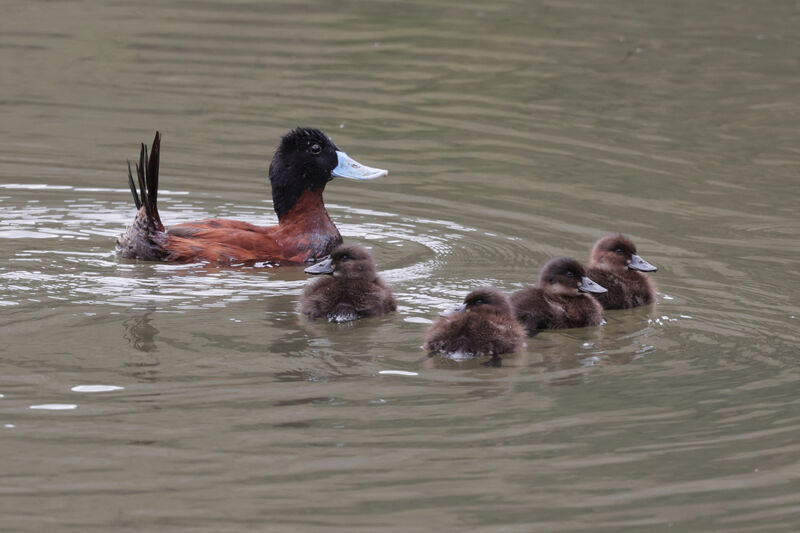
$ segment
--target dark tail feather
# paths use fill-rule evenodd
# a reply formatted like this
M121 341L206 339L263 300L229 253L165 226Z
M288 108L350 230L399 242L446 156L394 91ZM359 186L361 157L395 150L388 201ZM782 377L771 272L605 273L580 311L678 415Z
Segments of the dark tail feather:
M160 132L156 132L151 151L148 158L147 146L142 142L139 161L136 167L139 190L138 195L130 167L130 162L128 162L129 176L129 184L137 209L144 207L148 221L155 229L164 230L157 208L158 179L160 152Z
M142 204L133 179L131 169L130 162L128 159L128 180L130 189L133 196L134 200L137 210L141 208Z
M147 260L164 260L171 254L167 249L168 239L158 212L157 203L160 141L160 133L156 132L149 158L146 145L142 144L138 163L136 167L137 180L135 182L129 160L128 165L128 183L138 211L132 223L117 240L117 251L122 257Z
M159 224L161 224L159 215L156 208L157 204L158 183L159 173L160 145L160 133L156 132L150 153L147 175L148 179L148 191L151 197L152 204L155 215L158 220Z
M142 203L144 207L149 223L154 220L152 215L151 206L149 199L150 194L147 189L147 178L146 174L148 165L148 152L147 147L143 142L141 146L139 162L136 167L139 184Z

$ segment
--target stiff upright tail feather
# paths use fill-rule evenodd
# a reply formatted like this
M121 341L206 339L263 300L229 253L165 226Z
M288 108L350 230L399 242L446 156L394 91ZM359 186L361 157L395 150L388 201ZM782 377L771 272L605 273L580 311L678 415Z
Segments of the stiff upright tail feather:
M160 231L164 230L157 208L158 181L160 150L160 132L157 131L148 157L147 146L142 142L139 161L136 167L139 189L138 193L131 171L130 161L128 161L128 180L137 210L144 206L147 219L154 229Z
M117 250L121 256L129 258L149 260L162 260L169 255L166 249L167 237L157 209L158 180L160 145L160 133L157 131L148 157L147 145L142 143L139 161L136 167L138 189L131 170L130 162L128 162L128 181L138 212L133 222L117 240Z

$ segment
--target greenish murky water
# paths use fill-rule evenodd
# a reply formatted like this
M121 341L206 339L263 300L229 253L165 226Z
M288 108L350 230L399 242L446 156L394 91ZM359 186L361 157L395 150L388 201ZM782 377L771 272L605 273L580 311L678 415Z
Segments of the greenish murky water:
M0 531L468 531L487 532L660 531L793 532L800 529L800 304L800 127L800 6L795 2L570 2L114 2L9 0L0 19L0 437ZM370 246L401 304L396 314L346 325L301 322L293 309L306 277L300 268L217 268L139 263L115 258L114 239L134 217L124 164L158 129L163 133L160 202L165 224L218 215L258 223L275 222L265 169L281 134L298 125L318 126L361 163L391 169L390 177L370 183L333 181L325 192L330 214L346 239ZM540 334L498 368L441 358L422 360L421 342L429 321L476 285L493 284L509 291L533 282L546 259L566 253L584 261L594 240L608 230L632 236L642 256L658 266L659 300L652 308L610 312L603 327Z

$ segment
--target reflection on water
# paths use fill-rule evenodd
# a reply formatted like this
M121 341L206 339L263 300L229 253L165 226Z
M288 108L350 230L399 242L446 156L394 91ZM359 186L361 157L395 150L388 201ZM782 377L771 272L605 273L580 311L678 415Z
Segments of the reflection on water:
M798 524L797 338L800 334L797 277L800 78L797 74L799 12L793 3L750 3L512 2L484 3L179 2L95 4L10 1L0 22L0 56L4 67L0 155L0 432L11 460L4 463L2 531L164 529L207 531L261 529L375 531L453 530L576 531L796 531ZM166 223L220 216L261 224L276 223L265 171L280 134L297 125L317 126L362 158L392 169L392 175L367 187L335 181L324 193L329 212L345 238L369 245L400 303L396 314L344 325L304 321L293 310L306 277L298 267L217 268L119 260L113 242L134 216L124 163L157 128L164 134L160 204ZM651 307L609 312L602 327L540 333L521 351L493 362L427 357L420 345L430 321L477 285L494 285L509 292L532 283L546 259L564 254L585 261L590 245L607 230L627 233L658 268L659 300Z
M151 313L143 314L145 315L132 317L123 321L122 323L126 331L124 338L137 350L143 352L153 352L158 350L157 346L154 339L159 332L151 323L152 319L150 317Z

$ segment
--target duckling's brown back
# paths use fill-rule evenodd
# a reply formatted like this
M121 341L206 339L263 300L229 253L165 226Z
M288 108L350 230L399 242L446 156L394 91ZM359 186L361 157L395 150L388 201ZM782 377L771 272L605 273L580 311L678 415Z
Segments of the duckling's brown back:
M514 352L520 349L522 345L524 334L522 327L511 317L492 312L483 312L479 310L473 310L469 312L461 312L454 315L441 317L433 324L426 335L424 346L425 350L446 353L460 353L479 356L486 355L497 355Z
M542 289L534 287L528 287L512 294L510 299L516 320L526 329L528 335L533 336L539 330L544 329L548 329L548 325L553 322L553 310L550 305L546 300Z
M603 320L602 306L590 296L583 294L572 296L553 294L546 294L542 289L531 287L512 294L511 299L516 319L523 325L530 336L535 335L538 331L548 329L563 329L601 325Z
M655 284L649 276L640 272L628 270L618 273L602 268L595 267L587 269L587 275L593 280L608 290L606 293L593 295L604 309L625 309L649 304L654 302L656 293Z
M379 278L373 280L351 279L332 277L324 277L313 282L303 291L298 304L298 311L312 318L326 317L330 320L339 321L346 321L344 317L353 316L347 320L364 317L376 316L396 310L396 300L389 286ZM346 313L346 309L352 309Z

